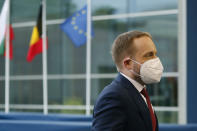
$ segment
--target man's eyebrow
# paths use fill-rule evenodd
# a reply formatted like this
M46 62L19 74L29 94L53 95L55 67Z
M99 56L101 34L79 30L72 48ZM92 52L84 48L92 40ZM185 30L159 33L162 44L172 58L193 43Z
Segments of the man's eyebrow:
M155 53L153 51L149 51L147 52L146 52L142 55L144 56L151 53Z

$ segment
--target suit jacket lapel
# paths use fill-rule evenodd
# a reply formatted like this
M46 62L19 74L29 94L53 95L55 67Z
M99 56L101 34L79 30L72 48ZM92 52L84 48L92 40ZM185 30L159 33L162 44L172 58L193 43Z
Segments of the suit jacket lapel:
M119 74L116 80L118 80L128 91L129 97L133 97L130 99L134 99L134 101L138 108L141 114L141 116L144 121L144 123L148 130L149 129L151 131L152 131L152 126L150 114L149 110L145 102L138 91L129 80L128 80L123 76L120 74Z

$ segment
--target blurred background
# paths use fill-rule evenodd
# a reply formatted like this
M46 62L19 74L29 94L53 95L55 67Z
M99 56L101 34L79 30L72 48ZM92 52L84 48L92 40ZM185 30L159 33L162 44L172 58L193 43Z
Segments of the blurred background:
M88 110L92 113L94 103L102 89L112 81L116 77L117 73L116 68L112 60L110 52L113 40L121 33L133 30L138 30L148 32L151 34L158 50L158 54L164 67L164 74L159 84L150 85L148 89L152 103L155 108L160 123L184 123L186 120L186 92L184 92L186 88L186 76L179 74L186 72L186 62L184 44L181 38L185 38L184 33L180 33L185 25L180 25L183 17L180 13L181 9L180 6L181 1L177 0L113 0L91 0L92 27L94 31L94 36L91 40L90 62L90 66L87 65L87 55L86 44L76 47L65 33L61 31L60 24L67 18L87 4L87 0L57 0L46 0L46 26L48 41L47 59L48 105L47 109L48 113L85 114L89 115ZM43 63L42 54L36 56L34 60L29 64L26 60L32 30L37 18L40 2L40 0L11 0L10 5L10 21L14 29L13 52L13 60L10 61L10 76L9 80L10 86L10 91L9 95L10 101L9 106L10 112L43 112ZM5 108L5 60L4 56L0 56L0 111L4 112ZM87 91L87 68L90 68L90 104L88 104ZM0 0L0 8L1 10L5 0Z

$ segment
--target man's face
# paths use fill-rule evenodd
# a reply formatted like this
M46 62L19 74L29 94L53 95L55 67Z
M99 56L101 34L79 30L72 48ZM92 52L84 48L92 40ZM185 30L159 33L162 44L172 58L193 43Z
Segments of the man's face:
M139 38L134 39L132 47L134 52L133 55L132 59L142 64L146 61L157 57L157 55L156 57L157 51L155 45L151 39L152 38L146 37L148 36L144 36ZM133 69L136 73L140 74L140 65L135 63L136 62L130 61L129 64L131 65L132 71Z

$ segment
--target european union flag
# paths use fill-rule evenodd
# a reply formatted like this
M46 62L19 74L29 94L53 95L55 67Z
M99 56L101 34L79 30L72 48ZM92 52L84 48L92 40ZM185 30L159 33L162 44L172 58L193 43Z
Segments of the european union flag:
M70 17L63 22L60 26L60 27L68 36L77 47L86 43L87 35L87 6L84 6L82 9L76 12ZM93 31L91 31L91 36L93 36Z

